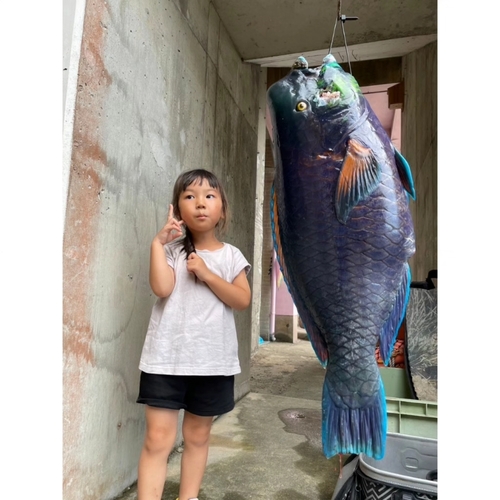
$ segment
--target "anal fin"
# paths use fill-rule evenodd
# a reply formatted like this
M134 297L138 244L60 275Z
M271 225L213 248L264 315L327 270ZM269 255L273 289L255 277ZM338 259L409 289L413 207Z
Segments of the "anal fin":
M392 351L394 347L401 324L404 318L410 294L411 272L409 265L406 262L401 283L398 291L393 309L389 317L383 327L379 337L380 356L386 366L389 362Z

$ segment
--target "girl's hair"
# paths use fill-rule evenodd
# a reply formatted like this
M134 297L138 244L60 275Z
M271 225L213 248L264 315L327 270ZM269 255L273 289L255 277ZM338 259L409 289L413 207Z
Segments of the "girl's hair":
M218 190L220 194L222 203L222 216L216 226L218 233L222 234L228 223L229 213L227 198L223 187L216 176L212 172L202 169L194 169L180 174L175 183L173 190L172 202L173 208L173 214L175 218L180 219L179 200L182 193L192 184L197 181L200 186L205 179L212 188ZM190 253L195 252L195 248L189 228L185 225L185 236L182 241L184 250L186 254L186 258Z

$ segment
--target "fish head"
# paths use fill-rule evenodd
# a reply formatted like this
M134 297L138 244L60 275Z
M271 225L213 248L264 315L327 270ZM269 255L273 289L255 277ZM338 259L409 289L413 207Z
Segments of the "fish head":
M278 144L281 149L289 147L307 154L316 155L332 149L364 111L365 101L358 84L352 75L345 72L330 53L323 61L322 66L310 69L305 58L301 57L296 61L288 75L271 86L267 91L268 107L270 113L273 142Z

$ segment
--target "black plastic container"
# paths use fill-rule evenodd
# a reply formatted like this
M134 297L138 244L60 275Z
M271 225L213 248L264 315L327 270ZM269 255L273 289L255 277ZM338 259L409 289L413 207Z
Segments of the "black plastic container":
M355 457L344 466L341 478L337 483L332 500L437 500L438 485L437 480L437 440L433 439L392 433L387 433L386 452L384 458L380 460L376 460L361 454Z

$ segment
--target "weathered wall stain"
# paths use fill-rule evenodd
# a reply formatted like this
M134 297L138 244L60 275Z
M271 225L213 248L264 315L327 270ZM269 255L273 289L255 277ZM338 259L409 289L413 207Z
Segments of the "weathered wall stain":
M99 136L99 118L97 113L111 79L105 70L100 52L104 41L105 32L100 22L104 14L104 3L88 1L84 24L84 36L79 69L79 80L75 111L75 124L63 247L63 346L64 358L63 375L64 393L63 424L64 489L70 488L79 463L73 451L81 437L82 413L86 368L94 364L93 335L88 313L86 292L89 288L93 259L93 245L98 207L96 200L101 188L100 172L106 165L106 156L100 145Z

